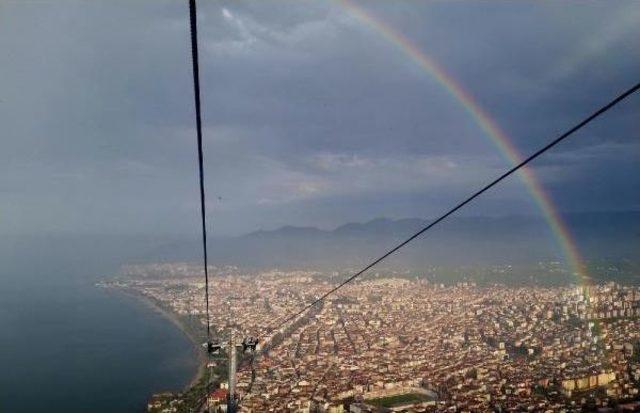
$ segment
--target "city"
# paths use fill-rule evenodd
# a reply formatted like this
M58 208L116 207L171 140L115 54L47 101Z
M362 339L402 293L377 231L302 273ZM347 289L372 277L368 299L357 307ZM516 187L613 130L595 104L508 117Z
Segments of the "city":
M639 408L638 393L640 386L640 288L608 283L598 285L536 286L477 285L473 282L460 282L448 285L431 282L418 275L380 273L347 287L278 330L272 331L281 319L299 310L335 285L339 274L310 271L256 271L244 273L234 266L221 269L212 268L211 303L211 325L221 333L234 329L239 337L253 336L262 338L254 360L243 356L238 367L237 397L240 401L239 412L363 412L386 411L419 412L442 411L579 411L612 408ZM204 324L204 283L194 265L181 263L128 267L112 286L138 293L176 314ZM211 397L225 404L224 378Z
M503 413L640 412L640 52L640 0L578 1L425 0L241 1L163 0L109 1L0 0L0 368L0 413Z

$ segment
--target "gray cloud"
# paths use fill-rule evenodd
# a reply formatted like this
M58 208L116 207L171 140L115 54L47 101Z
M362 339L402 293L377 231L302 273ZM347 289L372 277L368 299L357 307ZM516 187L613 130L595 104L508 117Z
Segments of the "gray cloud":
M446 90L387 39L336 2L215 1L199 2L207 185L216 232L235 233L287 224L330 226L380 216L433 216L509 164ZM197 197L191 73L186 4L173 1L123 1L4 2L0 7L0 126L0 231L14 233L49 231L128 233L192 232L197 230ZM587 4L522 2L379 2L361 3L362 7L406 36L453 75L501 125L523 153L533 149L636 80L640 62L634 47L640 31L633 23L640 12L638 3L625 1ZM534 166L536 171L562 210L639 208L638 194L627 187L637 184L639 98L635 97ZM535 213L524 187L514 178L471 209L470 214Z

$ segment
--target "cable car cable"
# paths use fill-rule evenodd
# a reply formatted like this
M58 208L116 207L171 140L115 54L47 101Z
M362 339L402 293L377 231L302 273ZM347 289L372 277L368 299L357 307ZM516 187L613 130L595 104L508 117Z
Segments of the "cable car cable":
M391 249L356 273L303 308L287 317L273 328L269 329L268 334L277 330L286 324L295 319L306 311L327 298L327 297L353 281L369 270L438 224L511 175L558 144L571 136L576 132L597 118L640 89L640 83L638 83L625 91L559 136L520 162L449 210L438 218L396 246Z
M396 246L391 249L359 271L348 278L300 310L292 314L272 328L268 328L267 335L279 329L305 312L314 306L322 302L329 296L356 279L372 268L435 226L511 175L561 142L565 140L603 114L636 92L640 89L640 82L636 84L623 92L603 106L559 136L551 141L486 185L449 210L434 221L424 227ZM251 388L255 382L253 376L251 382ZM258 356L265 354L263 350ZM252 357L252 363L256 362Z
M209 307L209 285L208 266L207 243L206 212L204 177L202 138L201 106L200 93L199 68L197 30L197 13L195 0L189 0L190 23L190 27L194 92L196 123L198 159L199 175L200 207L201 216L204 272L205 280L206 323L207 335L208 342L210 342L211 334Z

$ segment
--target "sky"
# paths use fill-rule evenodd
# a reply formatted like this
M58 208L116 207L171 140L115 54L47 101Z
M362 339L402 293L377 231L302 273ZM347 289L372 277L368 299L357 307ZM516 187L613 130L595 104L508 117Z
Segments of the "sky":
M380 217L435 217L511 165L458 102L429 73L341 1L260 1L199 1L199 20L206 184L210 230L214 235L231 235L288 225L328 227ZM196 145L187 2L178 0L46 1L0 0L0 234L68 233L93 234L196 234L199 229ZM355 2L358 6L411 41L459 83L502 128L522 154L531 152L640 80L640 3L636 1L582 2L423 1L417 0ZM560 212L640 210L640 129L638 123L640 96L634 96L533 165L534 172ZM461 213L468 216L540 214L521 181L515 176Z

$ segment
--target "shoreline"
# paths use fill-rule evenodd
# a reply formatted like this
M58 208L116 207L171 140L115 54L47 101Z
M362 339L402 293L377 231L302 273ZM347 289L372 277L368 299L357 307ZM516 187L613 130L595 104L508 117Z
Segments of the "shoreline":
M116 291L126 296L130 297L157 312L181 332L189 341L192 345L192 351L197 360L198 367L195 373L181 391L183 392L188 390L197 384L206 374L206 366L207 360L201 348L201 343L193 334L179 319L177 315L157 302L153 299L131 289L115 287L108 287L109 290Z

